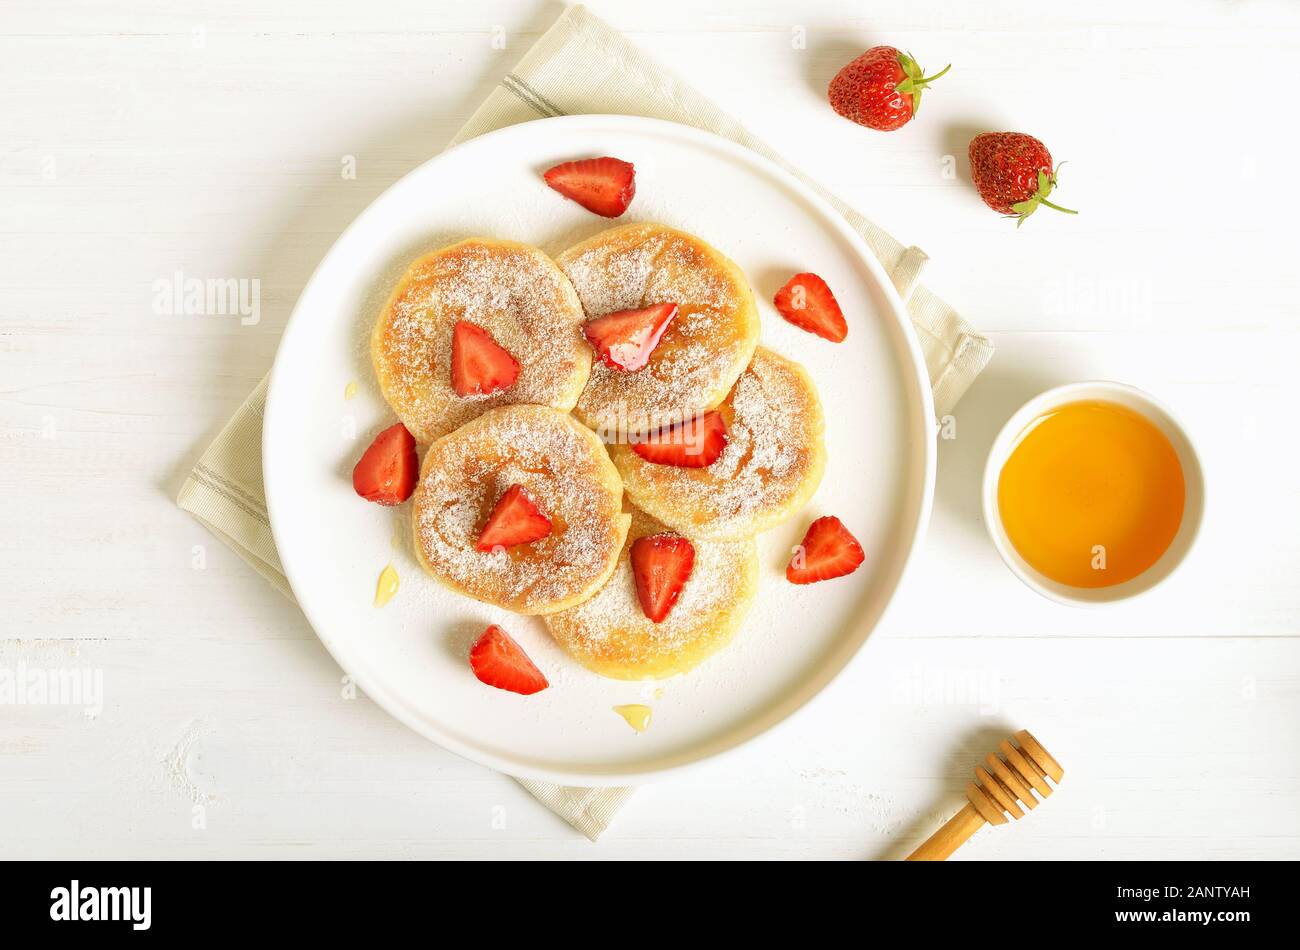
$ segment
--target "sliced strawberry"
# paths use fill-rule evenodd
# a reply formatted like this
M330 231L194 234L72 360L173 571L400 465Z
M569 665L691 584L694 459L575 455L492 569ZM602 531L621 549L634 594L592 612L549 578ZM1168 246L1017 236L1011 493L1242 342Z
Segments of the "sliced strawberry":
M520 372L520 364L510 353L499 345L485 329L464 320L457 322L453 329L451 360L451 377L454 390L461 397L477 394L488 394L511 388Z
M716 461L723 451L727 443L726 422L718 411L710 411L701 416L695 416L671 427L646 436L644 441L637 442L632 445L633 451L641 457L652 463L690 468L706 467Z
M515 484L510 486L496 503L481 533L477 546L478 551L489 552L498 547L506 548L539 540L552 532L552 522L541 513L530 497L520 485Z
M678 535L665 533L636 539L631 547L630 558L638 598L646 617L656 623L663 621L672 609L692 572L695 558L694 548L690 541Z
M810 526L801 544L797 549L786 570L787 579L794 584L806 584L851 574L864 562L866 556L860 544L836 516L827 516L815 520Z
M396 505L408 499L413 492L418 478L419 468L415 440L403 424L398 423L380 432L354 467L353 476L354 491L363 498L387 506Z
M847 334L847 324L840 307L829 287L822 278L812 273L800 273L791 278L775 295L774 304L782 316L789 322L800 328L834 342L842 342Z
M660 303L641 309L618 311L594 319L585 324L584 333L602 361L610 366L623 371L635 371L645 366L671 321L675 318L679 309L677 303Z
M519 694L530 695L548 688L549 684L546 678L517 643L499 626L491 624L473 645L469 655L469 662L477 678L487 685Z
M546 183L553 189L595 213L607 217L617 217L626 211L635 194L635 170L632 164L611 156L566 162L555 166L543 173Z

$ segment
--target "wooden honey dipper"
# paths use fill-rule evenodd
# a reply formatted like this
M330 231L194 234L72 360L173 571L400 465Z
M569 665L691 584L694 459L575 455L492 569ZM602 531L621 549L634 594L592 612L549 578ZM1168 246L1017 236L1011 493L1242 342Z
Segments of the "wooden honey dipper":
M1018 747L1009 740L1000 742L997 752L990 753L983 764L975 768L976 781L967 785L966 792L968 803L941 828L908 857L909 861L944 861L986 823L997 825L1007 823L1006 813L1016 820L1024 816L1020 803L1032 810L1039 803L1033 792L1045 799L1053 791L1046 779L1059 784L1064 773L1060 765L1027 730L1020 730L1013 735Z

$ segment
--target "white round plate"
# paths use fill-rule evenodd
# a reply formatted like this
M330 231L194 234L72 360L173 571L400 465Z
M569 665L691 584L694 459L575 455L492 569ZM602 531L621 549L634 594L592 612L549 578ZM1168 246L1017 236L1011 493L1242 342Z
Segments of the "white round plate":
M271 376L264 425L265 492L279 557L298 601L326 647L366 694L399 720L447 749L510 774L579 785L637 783L734 748L786 718L825 687L861 647L894 593L927 519L934 478L933 410L926 369L899 298L879 263L839 215L795 177L747 148L694 128L632 116L572 116L535 121L499 130L443 152L390 187L343 233L309 280L286 328ZM367 348L372 324L398 275L415 256L471 235L531 242L552 255L608 227L634 221L657 221L698 235L735 260L750 278L762 315L762 343L804 364L816 382L826 411L828 463L821 487L805 511L760 538L762 589L733 644L690 673L658 684L608 680L587 671L552 643L540 619L517 616L452 593L424 574L409 550L409 504L391 510L362 501L352 492L350 470L375 433L395 420L376 388ZM637 194L628 212L616 222L595 216L546 187L540 172L566 159L610 154L635 163ZM847 577L804 587L783 578L790 551L814 517L833 513L841 518L868 552L864 567ZM550 689L525 698L482 685L467 667L467 648L489 623L501 623L552 681ZM776 289L799 271L815 271L829 283L849 320L848 340L835 345L785 323L770 304ZM399 594L383 609L372 606L378 574L391 561L402 579ZM653 706L653 725L635 734L611 707L637 701ZM349 381L357 382L356 398L343 399Z

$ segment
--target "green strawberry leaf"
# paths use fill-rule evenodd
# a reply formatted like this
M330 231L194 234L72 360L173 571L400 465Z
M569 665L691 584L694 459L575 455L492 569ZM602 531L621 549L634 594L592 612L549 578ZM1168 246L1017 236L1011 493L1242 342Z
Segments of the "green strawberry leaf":
M1022 224L1024 220L1034 213L1038 208L1040 203L1040 199L1037 195L1025 201L1019 202L1012 205L1012 210L1017 214L1017 229Z
M926 88L930 82L940 77L949 71L951 64L935 75L930 77L925 77L924 72L911 54L900 52L897 58L900 67L904 73L906 78L895 85L895 91L901 94L910 94L912 99L912 111L913 117L918 113L922 91Z
M1042 205L1067 214L1077 214L1077 211L1060 206L1047 199L1057 184L1057 170L1044 170L1040 169L1037 173L1037 189L1035 193L1026 199L1011 205L1012 212L1017 219L1017 228Z
M1047 196L1057 185L1057 174L1062 163L1056 166L1047 177L1048 186L1045 191L1041 191L1041 183L1039 198L1042 204L1055 210L1070 214L1079 214L1076 210L1069 209L1056 204L1048 200ZM1040 183L1044 173L1040 171Z

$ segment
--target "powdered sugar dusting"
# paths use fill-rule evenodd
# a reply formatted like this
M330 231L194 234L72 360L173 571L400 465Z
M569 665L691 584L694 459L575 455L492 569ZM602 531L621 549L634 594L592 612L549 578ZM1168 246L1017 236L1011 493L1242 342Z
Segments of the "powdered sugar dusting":
M680 420L717 404L750 358L758 333L757 313L751 292L740 271L697 239L657 224L634 224L606 231L560 255L559 264L572 281L588 317L665 302L677 302L679 311L644 368L631 374L597 363L575 410L583 421L601 431L643 431Z
M791 506L809 497L822 471L824 417L813 384L798 365L760 346L721 409L728 423L727 444L719 458L706 468L693 469L647 463L625 446L614 447L614 458L624 478L626 491L636 504L675 528L712 537L740 536L763 530L792 513Z
M524 613L536 613L595 588L608 574L622 545L625 520L617 478L599 441L568 415L538 405L496 408L429 446L414 503L414 529L417 551L430 573L459 590L484 601ZM475 547L483 525L495 502L514 484L521 485L553 525L552 535L530 544L492 552L479 552Z
M372 352L384 397L419 441L432 441L494 406L529 403L571 410L590 370L590 349L582 337L583 310L571 286L552 261L535 248L511 242L470 239L421 258L411 265L379 319ZM508 391L460 398L450 386L451 330L458 320L468 320L485 330L521 364L520 376Z
M615 573L596 595L577 607L545 617L551 635L575 657L598 672L623 678L662 677L686 671L725 644L742 621L755 592L757 557L753 540L719 541L692 540L696 556L692 572L669 616L656 625L646 617L638 599L628 552L634 539L668 530L646 514L634 510L632 527Z

